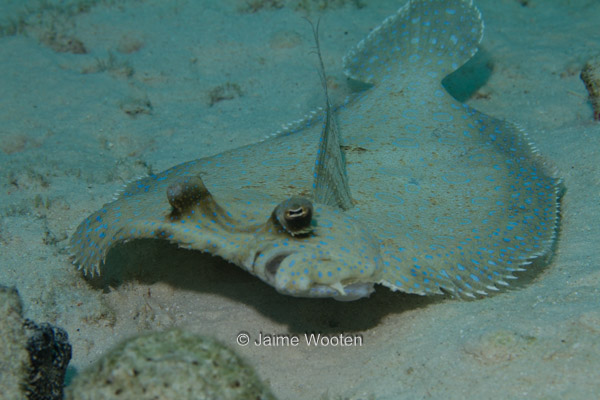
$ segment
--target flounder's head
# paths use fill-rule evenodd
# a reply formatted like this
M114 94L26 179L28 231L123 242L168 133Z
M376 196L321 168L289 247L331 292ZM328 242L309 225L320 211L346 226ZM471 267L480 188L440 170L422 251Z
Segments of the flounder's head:
M318 204L313 204L307 197L294 197L283 199L277 204L270 200L248 199L247 193L243 195L228 191L220 193L218 199L214 199L198 177L188 177L185 181L169 186L167 196L172 207L171 219L194 219L195 226L192 239L175 235L178 242L191 243L187 247L200 249L222 257L242 267L274 287L281 293L301 297L332 297L339 300L351 300L368 296L373 290L373 284L380 281L381 268L377 244L357 220L347 215L341 210Z
M373 290L373 283L378 281L379 269L378 250L369 233L360 227L356 220L344 215L343 211L320 205L313 205L309 199L302 197L291 197L278 204L260 231L255 234L253 243L254 247L252 260L246 259L245 266L262 279L276 288L279 292L295 296L308 297L331 297L341 300L351 300L368 296Z

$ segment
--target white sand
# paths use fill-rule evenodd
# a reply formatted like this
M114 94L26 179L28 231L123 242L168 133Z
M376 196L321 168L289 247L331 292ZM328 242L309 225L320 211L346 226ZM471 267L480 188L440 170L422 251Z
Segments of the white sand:
M600 2L593 0L530 0L526 8L514 0L478 0L486 25L485 36L473 79L493 63L491 76L468 103L486 113L520 123L549 162L556 166L567 190L563 200L560 238L555 255L544 269L518 289L479 301L461 302L402 295L380 287L372 298L350 303L285 297L232 265L216 259L155 242L134 243L112 251L105 271L110 287L99 280L86 280L70 263L66 248L69 236L82 219L111 199L122 183L143 174L256 141L323 103L310 30L301 13L288 8L247 13L238 12L244 1L131 1L93 7L89 12L67 17L46 11L40 25L28 27L27 34L0 37L0 164L1 168L0 219L0 284L17 286L24 301L26 316L39 322L48 321L67 329L74 349L72 368L83 369L121 339L146 330L178 326L215 336L247 358L280 399L315 399L324 394L352 399L495 398L591 399L600 392L600 223L600 123L594 122L579 73L585 59L600 52ZM345 52L403 3L389 0L365 0L366 8L348 6L310 14L314 20L322 16L322 47L330 79L339 86L333 93L338 100L345 92L340 59ZM307 332L362 334L363 347L239 347L234 340L239 331L303 335ZM81 40L89 54L59 53L39 41L53 29ZM209 106L209 91L228 82L239 85L243 95ZM0 22L17 16L21 2L4 0L0 6ZM93 72L107 66L110 52L115 60L107 72ZM152 111L131 117L124 110Z

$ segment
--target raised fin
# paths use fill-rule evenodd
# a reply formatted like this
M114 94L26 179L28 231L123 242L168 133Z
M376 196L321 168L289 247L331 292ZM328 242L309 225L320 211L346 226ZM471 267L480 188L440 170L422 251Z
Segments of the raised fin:
M412 0L383 22L344 57L344 68L346 75L353 79L369 83L380 82L388 77L403 78L403 73L417 68L422 74L426 73L436 79L441 79L469 60L476 52L483 35L483 23L479 10L472 4L472 0Z
M319 143L314 169L313 195L316 203L318 203L340 208L346 210L353 206L349 187L344 154L340 141L340 135L334 112L328 93L325 71L320 49L319 36L319 23L315 26L311 23L315 40L317 53L319 62L319 71L326 99L325 120Z

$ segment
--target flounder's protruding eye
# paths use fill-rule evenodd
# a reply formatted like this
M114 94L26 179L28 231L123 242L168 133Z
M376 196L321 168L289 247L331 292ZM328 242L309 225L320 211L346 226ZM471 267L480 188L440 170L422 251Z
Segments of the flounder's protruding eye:
M175 212L182 214L205 198L210 195L201 178L197 176L189 176L181 179L170 185L167 189L167 197L170 204Z
M302 197L291 197L278 205L275 209L273 215L278 223L292 236L306 234L312 231L313 227L312 224L313 206L310 200Z

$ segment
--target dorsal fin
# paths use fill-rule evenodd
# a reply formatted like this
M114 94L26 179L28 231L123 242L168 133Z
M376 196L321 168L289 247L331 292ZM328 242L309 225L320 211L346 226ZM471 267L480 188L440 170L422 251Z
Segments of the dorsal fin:
M320 49L319 36L319 21L316 27L311 23L312 28L316 45L316 50L319 62L319 73L323 87L326 101L325 112L325 120L322 132L320 138L316 161L314 167L313 195L316 203L337 207L346 210L352 208L352 203L346 170L346 163L344 154L341 145L341 140L338 127L328 93L325 71Z

